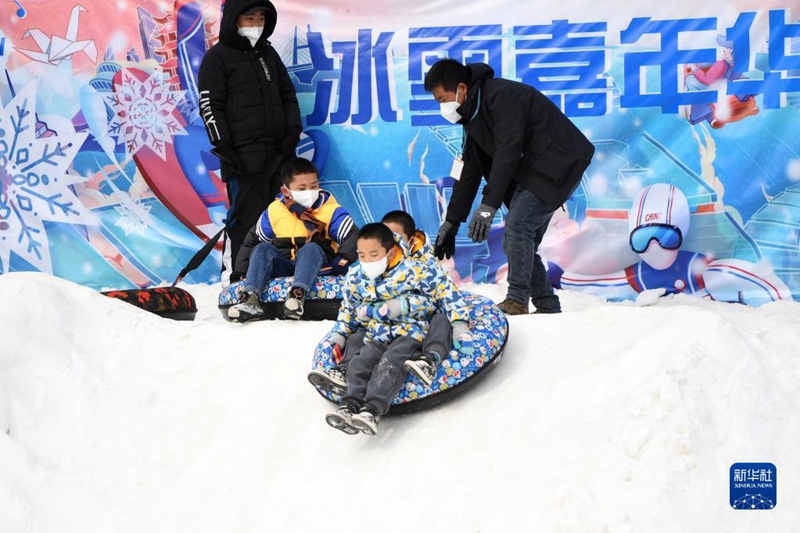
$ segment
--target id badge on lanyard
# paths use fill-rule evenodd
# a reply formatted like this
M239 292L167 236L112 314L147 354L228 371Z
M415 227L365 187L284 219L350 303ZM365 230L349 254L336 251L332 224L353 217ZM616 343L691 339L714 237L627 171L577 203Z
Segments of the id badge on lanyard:
M464 165L463 159L459 155L459 157L454 158L452 166L450 172L450 177L457 181L460 180Z
M465 125L462 135L462 139L461 150L454 158L450 172L450 175L454 180L459 181L461 177L464 166L463 154L466 148L467 134Z

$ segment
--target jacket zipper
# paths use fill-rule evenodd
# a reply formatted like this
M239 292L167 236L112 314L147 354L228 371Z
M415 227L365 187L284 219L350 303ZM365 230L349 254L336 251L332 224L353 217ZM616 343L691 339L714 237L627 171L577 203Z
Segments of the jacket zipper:
M272 81L270 72L266 63L263 56L258 52L256 52L256 56L264 72L267 82L271 82Z

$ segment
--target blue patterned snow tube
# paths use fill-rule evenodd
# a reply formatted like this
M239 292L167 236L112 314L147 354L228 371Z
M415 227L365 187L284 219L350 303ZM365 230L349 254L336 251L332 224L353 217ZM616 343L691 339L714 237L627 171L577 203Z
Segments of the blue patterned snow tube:
M430 388L425 387L417 378L408 374L402 388L390 407L389 415L406 413L434 406L450 399L465 391L481 377L486 375L501 359L509 335L509 325L505 315L492 301L485 297L471 293L461 291L469 310L470 328L473 335L474 352L468 355L452 349L447 357L438 368L438 373ZM323 339L316 348L312 363L312 369L330 369L335 365L331 348ZM322 396L335 403L339 403L340 397L335 393L317 389Z
M344 276L318 276L314 285L310 289L305 301L303 320L335 320L337 316L342 297ZM283 319L283 304L293 281L293 277L279 277L271 280L261 297L262 306L267 319ZM228 320L228 308L244 300L244 281L238 281L223 289L218 298L218 306L224 318Z

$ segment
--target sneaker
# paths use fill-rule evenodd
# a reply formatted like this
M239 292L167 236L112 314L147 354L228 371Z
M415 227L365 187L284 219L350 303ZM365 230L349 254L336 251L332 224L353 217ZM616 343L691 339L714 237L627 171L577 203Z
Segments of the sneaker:
M352 426L359 430L363 433L374 437L377 434L378 424L380 420L380 416L373 413L366 408L362 408L357 414L352 415L351 422L352 422Z
M354 425L354 413L348 405L342 405L336 412L326 415L326 421L330 426L343 432L349 435L354 435L359 433L360 429Z
M316 369L311 371L308 375L308 379L312 385L321 391L330 392L339 395L344 395L347 391L347 386L343 369L336 367L328 369Z
M302 317L304 310L304 301L306 293L305 289L298 287L292 287L289 292L289 296L284 303L284 318L298 320Z
M527 303L522 303L507 298L496 306L503 311L507 315L518 315L529 314L529 311Z
M431 364L431 362L422 358L415 360L406 360L403 365L403 369L411 374L424 384L425 387L430 388L437 371L437 368Z
M264 318L264 311L257 293L248 291L244 301L233 306L228 309L228 317L232 320L238 322L246 322L250 320Z

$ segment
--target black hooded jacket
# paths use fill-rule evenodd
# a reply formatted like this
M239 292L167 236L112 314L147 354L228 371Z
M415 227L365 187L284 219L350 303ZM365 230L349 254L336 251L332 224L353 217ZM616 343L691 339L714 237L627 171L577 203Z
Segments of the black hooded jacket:
M239 153L268 152L266 146L279 147L288 141L296 145L303 128L295 89L280 57L268 40L276 26L277 12L269 0L226 0L220 26L219 42L206 52L199 71L199 84L201 112L210 141L216 146L224 145L231 146ZM264 30L254 48L244 36L238 35L237 17L251 7L262 7L266 10ZM245 157L247 166L258 158Z
M555 209L562 205L577 187L594 153L594 146L551 100L536 89L524 83L494 77L494 72L489 65L482 63L467 64L471 72L471 78L465 102L458 108L467 136L463 157L464 165L460 180L456 182L445 219L454 222L465 222L483 177L488 181L483 191L483 202L498 209L504 201L508 204L517 184L533 193Z

